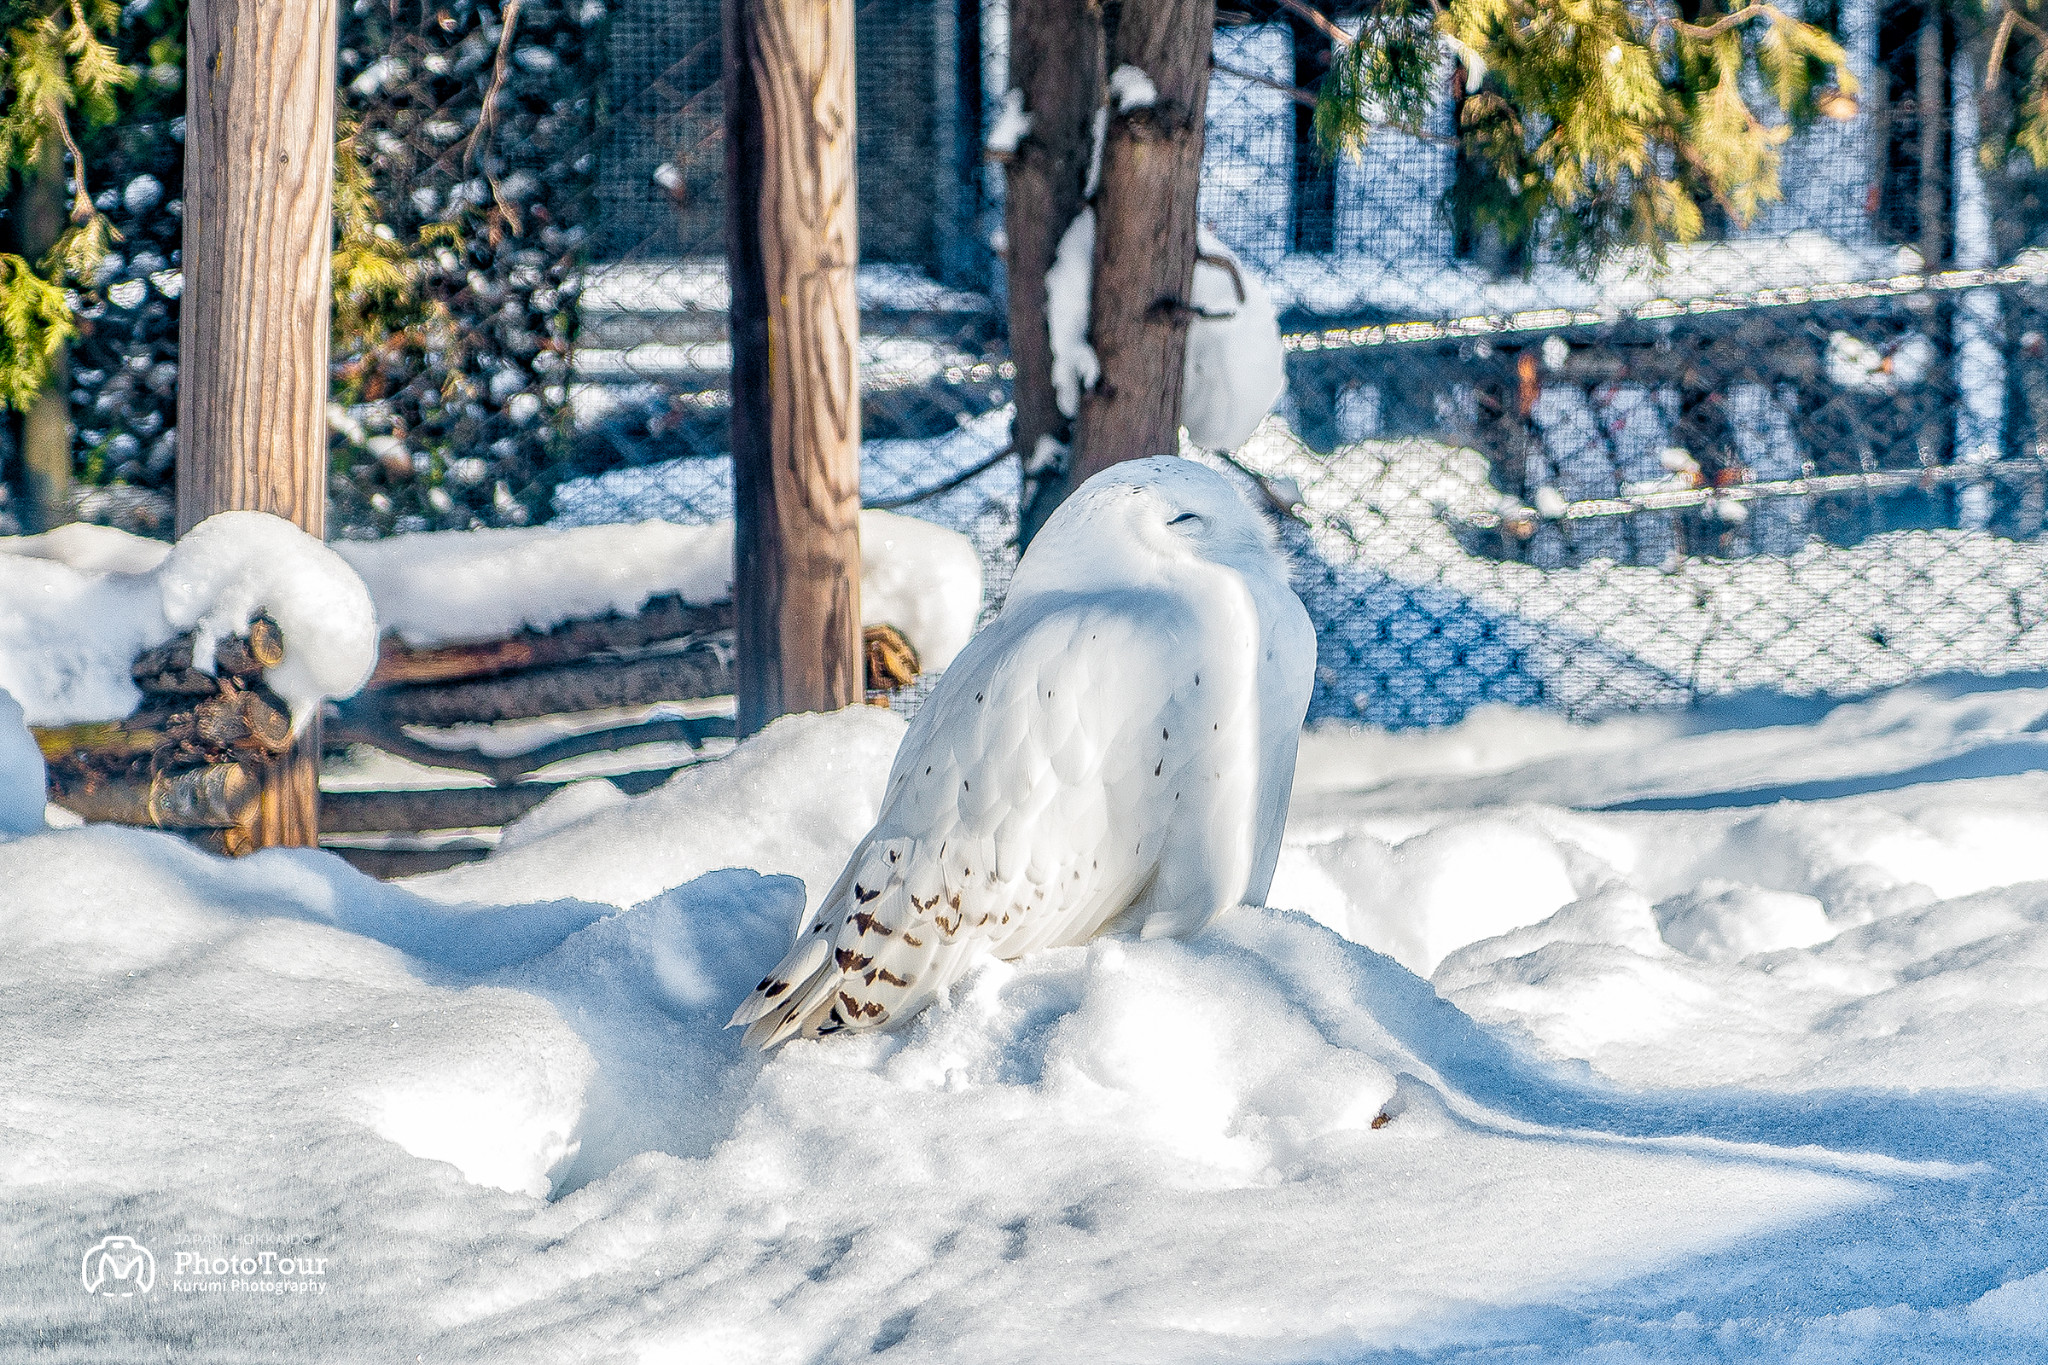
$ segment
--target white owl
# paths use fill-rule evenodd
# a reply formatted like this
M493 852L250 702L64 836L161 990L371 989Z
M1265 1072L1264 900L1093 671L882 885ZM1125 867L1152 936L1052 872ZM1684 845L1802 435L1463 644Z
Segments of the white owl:
M1281 846L1300 729L1311 693L1316 639L1267 526L1221 474L1178 457L1122 463L1088 480L1049 519L1024 556L1001 614L958 655L914 719L896 756L878 819L783 959L732 1016L750 1044L769 1048L788 1038L879 1027L908 1018L961 976L979 952L1010 959L1042 947L1077 944L1111 928L1148 937L1193 935L1229 906L1264 902Z

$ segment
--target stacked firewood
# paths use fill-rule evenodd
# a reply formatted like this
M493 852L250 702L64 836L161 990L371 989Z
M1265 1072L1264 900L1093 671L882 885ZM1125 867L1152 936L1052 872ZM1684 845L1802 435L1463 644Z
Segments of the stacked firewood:
M124 720L39 729L35 734L48 767L50 800L86 819L183 831L212 850L237 855L251 850L261 768L291 747L292 727L287 705L263 683L264 671L284 661L284 640L274 621L259 616L243 635L223 639L216 647L212 673L195 667L191 639L181 639L146 651L133 662L132 675L145 700L135 713Z
M334 851L381 875L418 871L482 855L483 847L419 850L388 846L391 837L449 829L488 830L517 818L563 785L531 778L541 768L583 755L659 743L701 744L734 733L729 715L630 717L631 708L730 696L734 687L731 604L692 605L668 596L650 601L635 615L580 619L487 642L421 648L387 636L371 679L358 696L328 707L325 738L331 746L363 743L431 767L471 770L490 778L491 788L438 788L332 793L322 801L322 834L339 836ZM48 767L50 800L86 819L181 832L212 851L238 856L251 851L262 769L291 748L289 708L262 680L286 656L282 633L270 617L258 617L244 633L218 642L211 673L196 667L189 637L147 650L131 666L144 702L125 720L40 728L34 732ZM502 755L448 744L446 730L537 718L595 716L593 724L523 752ZM916 680L921 669L913 646L892 626L870 626L863 633L870 701ZM648 790L675 770L673 765L611 776L628 793ZM348 846L365 835L383 841L375 846Z
M708 739L733 737L729 714L632 714L657 703L703 702L731 695L735 687L732 604L691 605L676 597L659 597L634 614L578 619L496 640L434 647L409 646L393 635L383 641L376 670L361 694L329 708L323 734L328 745L364 744L429 767L477 772L490 780L491 788L445 787L329 793L322 800L322 830L330 848L364 870L385 876L424 871L483 856L482 833L517 819L563 785L533 777L543 768L585 755L659 744L684 744L695 751ZM868 626L863 637L869 699L886 704L889 693L915 681L921 670L914 648L893 626ZM554 716L586 722L569 733L516 753L491 752L465 743L486 726ZM630 794L648 790L676 771L674 759L635 771L610 773L609 780ZM425 847L408 846L407 836L425 836ZM447 831L467 832L451 844Z
M360 694L330 709L325 732L329 743L363 743L429 766L477 771L501 785L569 757L652 742L682 740L695 747L707 737L730 732L730 726L714 719L635 721L595 728L525 753L497 755L431 743L416 737L424 732L723 696L733 692L732 605L692 605L674 596L650 600L638 613L572 620L547 630L526 629L504 639L434 647L410 647L394 635L384 638L375 673Z

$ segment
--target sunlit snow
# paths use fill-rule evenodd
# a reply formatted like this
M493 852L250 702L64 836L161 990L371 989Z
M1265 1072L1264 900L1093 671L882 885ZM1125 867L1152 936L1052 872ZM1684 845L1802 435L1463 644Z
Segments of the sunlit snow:
M60 1344L74 1356L482 1360L1142 1360L2022 1358L2048 1321L2048 1235L2036 1215L2048 1111L2048 687L1954 682L1848 703L1784 702L1581 725L1496 709L1443 732L1312 731L1272 910L1241 909L1192 942L1104 942L984 967L899 1034L795 1044L762 1060L719 1026L869 819L901 723L874 710L791 720L643 798L588 802L477 866L385 887L311 851L218 862L163 835L101 828L40 833L0 844L0 1182L0 1341ZM239 1239L327 1260L319 1291L232 1290L174 1272L177 1252ZM82 1293L79 1257L113 1233L152 1247L163 1274L138 1300ZM39 777L20 742L0 743L0 810Z

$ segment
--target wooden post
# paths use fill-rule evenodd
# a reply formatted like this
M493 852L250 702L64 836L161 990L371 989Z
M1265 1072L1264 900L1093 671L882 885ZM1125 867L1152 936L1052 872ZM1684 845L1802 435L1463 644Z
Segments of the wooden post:
M727 148L726 221L732 350L732 432L736 510L735 577L738 731L745 736L786 712L840 709L863 698L860 635L858 308L856 285L854 10L852 0L724 0L722 14Z
M287 518L314 536L324 535L336 37L335 0L195 0L190 8L178 431L177 517L180 534L219 510L255 509ZM318 724L303 733L289 754L264 768L254 845L317 845Z
M1156 104L1114 114L1109 122L1098 194L1093 279L1091 341L1101 365L1101 379L1083 398L1069 479L1075 484L1122 460L1177 454L1190 295L1197 248L1197 206L1215 0L1125 0L1107 63L1111 71L1128 64L1143 70L1158 90Z
M1007 248L1009 340L1015 370L1012 439L1024 470L1020 535L1026 544L1072 487L1065 468L1038 458L1043 437L1067 446L1072 440L1071 421L1058 409L1053 381L1045 280L1060 240L1081 209L1092 144L1092 122L1102 99L1102 36L1097 0L1015 0L1011 13L1009 64L1011 88L1021 90L1032 127L1006 161L1005 229Z
M49 374L33 404L21 415L19 427L24 480L25 530L31 533L47 531L71 519L68 497L72 470L72 431L69 414L69 347L65 346L52 358ZM65 191L65 146L56 129L45 128L37 168L25 180L15 199L16 236L19 253L34 267L38 267L66 229L69 199Z

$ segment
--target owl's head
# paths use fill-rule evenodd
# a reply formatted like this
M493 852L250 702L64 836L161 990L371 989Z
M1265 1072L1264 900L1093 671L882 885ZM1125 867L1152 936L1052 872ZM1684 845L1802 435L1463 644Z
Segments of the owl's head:
M1091 477L1056 510L1033 541L1019 568L1011 593L1093 586L1120 579L1143 580L1171 574L1175 565L1200 561L1227 566L1247 575L1273 576L1284 582L1288 574L1269 523L1245 501L1226 475L1181 457L1160 457L1120 463Z

